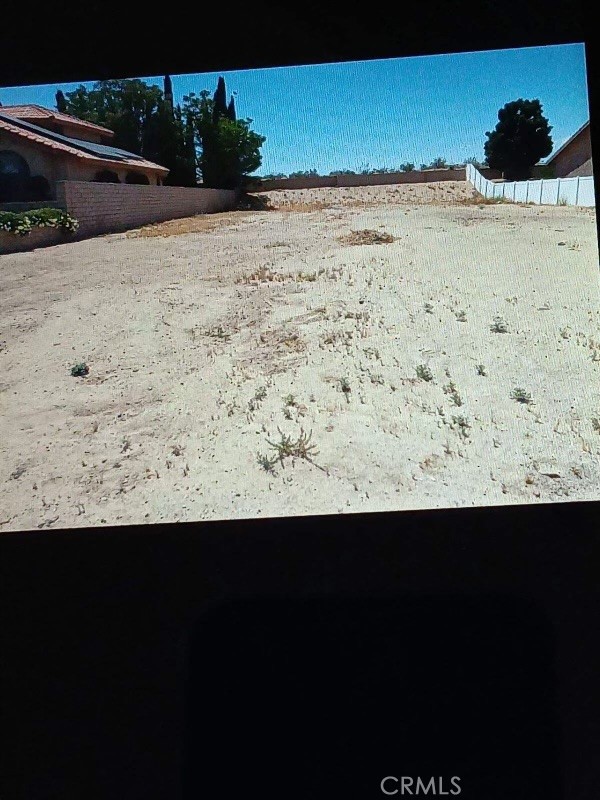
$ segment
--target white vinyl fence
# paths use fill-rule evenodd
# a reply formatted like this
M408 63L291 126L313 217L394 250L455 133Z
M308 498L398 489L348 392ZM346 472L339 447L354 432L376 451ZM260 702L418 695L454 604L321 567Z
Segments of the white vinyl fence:
M480 194L487 198L504 198L509 201L554 205L565 205L596 207L593 177L581 177L550 179L533 180L513 182L495 183L486 179L471 163L466 165L466 178Z

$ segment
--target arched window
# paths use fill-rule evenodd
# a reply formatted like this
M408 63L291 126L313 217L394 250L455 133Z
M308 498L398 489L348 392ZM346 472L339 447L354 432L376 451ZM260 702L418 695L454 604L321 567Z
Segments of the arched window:
M15 152L10 150L2 150L0 153L0 175L22 175L26 177L29 177L30 172L28 164L22 156Z
M30 177L30 172L29 167L25 159L16 152L9 150L0 150L0 200L9 202L14 201L22 201L27 199L28 186Z
M116 172L109 170L101 170L96 173L94 178L94 182L120 183L120 180Z
M131 171L126 174L126 183L128 184L149 185L149 178L144 174L139 172Z

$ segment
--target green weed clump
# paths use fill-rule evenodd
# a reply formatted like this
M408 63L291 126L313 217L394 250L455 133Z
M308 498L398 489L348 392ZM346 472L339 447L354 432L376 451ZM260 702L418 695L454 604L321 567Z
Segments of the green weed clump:
M508 326L504 319L497 315L494 319L493 323L490 327L490 331L497 333L504 333L508 332Z
M70 373L73 377L79 377L87 375L89 372L89 367L84 361L75 365L71 368Z
M528 405L533 402L530 394L523 389L518 387L513 389L510 395L511 398L520 403Z
M432 382L434 377L432 372L428 366L421 364L416 367L416 371L417 377L421 380L428 382Z

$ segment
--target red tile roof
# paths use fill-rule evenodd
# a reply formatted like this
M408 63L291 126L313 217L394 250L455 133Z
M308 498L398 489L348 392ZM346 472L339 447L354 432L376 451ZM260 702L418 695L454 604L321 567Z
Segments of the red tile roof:
M39 128L35 131L11 124L4 119L0 118L0 130L23 138L49 149L61 152L67 155L93 162L99 166L110 165L129 166L148 169L163 175L168 174L168 169L152 162L138 158L116 160L96 156L51 138L44 136L43 129ZM1 107L0 111L4 113L6 107ZM82 141L82 146L86 144Z
M82 120L70 115L40 106L34 104L2 106L1 112L16 118L30 120L53 119L59 122L67 123L77 127L92 130L111 138L114 136L114 132L104 127Z

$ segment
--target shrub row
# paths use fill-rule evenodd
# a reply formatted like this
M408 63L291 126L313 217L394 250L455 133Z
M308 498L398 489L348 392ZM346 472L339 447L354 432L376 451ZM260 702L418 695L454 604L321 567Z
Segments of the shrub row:
M52 208L42 208L23 212L0 212L0 231L6 231L22 236L26 235L35 228L42 227L51 227L56 228L61 227L72 233L76 232L79 225L78 221L60 209Z

